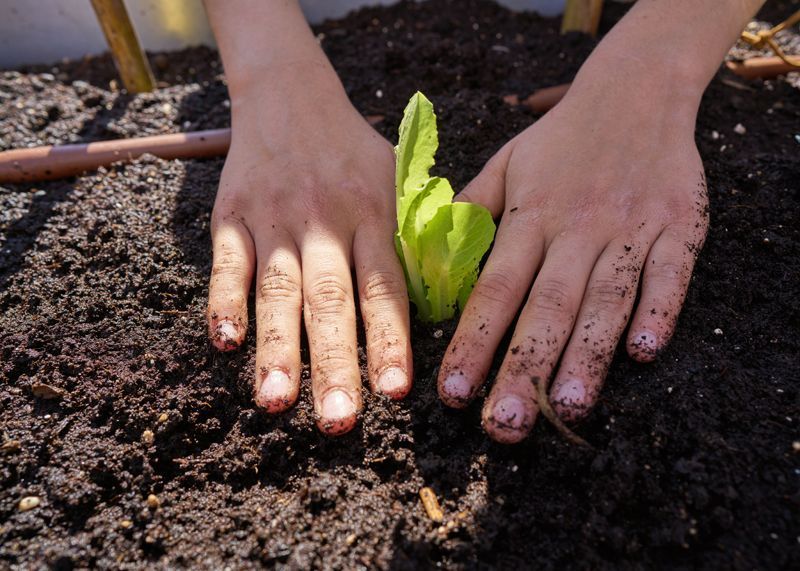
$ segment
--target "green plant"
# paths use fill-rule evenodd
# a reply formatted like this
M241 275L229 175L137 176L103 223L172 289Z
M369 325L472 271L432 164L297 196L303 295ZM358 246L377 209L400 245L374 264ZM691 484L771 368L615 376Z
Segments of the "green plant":
M454 193L450 184L445 178L429 176L438 144L438 136L433 105L423 94L416 92L406 107L399 131L399 141L396 147L396 200L398 230L395 237L397 251L405 271L410 297L417 309L418 318L424 321L438 322L453 317L457 307L462 310L477 279L479 262L493 241L495 227L490 212L480 205L463 202L452 203Z

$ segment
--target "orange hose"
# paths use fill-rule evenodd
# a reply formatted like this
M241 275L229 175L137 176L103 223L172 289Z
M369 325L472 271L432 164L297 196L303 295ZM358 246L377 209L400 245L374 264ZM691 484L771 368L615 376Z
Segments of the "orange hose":
M163 159L211 157L224 155L230 146L231 129L212 130L171 134L79 144L52 146L46 146L0 152L0 183L21 183L62 178L75 175L123 160L132 160L146 153L150 153Z

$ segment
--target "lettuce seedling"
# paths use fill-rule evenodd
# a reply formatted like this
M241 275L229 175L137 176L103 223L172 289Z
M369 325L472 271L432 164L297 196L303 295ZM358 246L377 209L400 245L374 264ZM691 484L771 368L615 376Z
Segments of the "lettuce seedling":
M462 202L452 203L454 193L450 184L445 178L429 176L438 146L438 135L433 105L423 94L416 92L406 107L399 131L399 141L396 147L396 202L398 229L395 238L397 251L404 268L410 297L417 309L418 318L424 321L437 322L453 317L457 308L462 310L477 279L479 262L493 241L495 226L490 211L479 205Z

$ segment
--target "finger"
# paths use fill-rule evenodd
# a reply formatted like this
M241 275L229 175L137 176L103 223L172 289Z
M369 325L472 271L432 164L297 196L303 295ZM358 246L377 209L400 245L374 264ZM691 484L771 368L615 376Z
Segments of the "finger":
M701 249L705 235L705 228L683 228L679 226L667 226L653 245L645 263L641 295L628 336L627 347L630 356L639 362L649 362L654 360L659 352L663 350L671 338L687 292L697 255Z
M238 348L244 340L247 328L247 298L252 278L254 263L254 249L252 237L241 219L232 214L217 218L216 211L212 225L213 260L209 288L208 318L209 336L214 346L219 350L228 351Z
M259 255L256 302L257 337L255 399L257 404L272 413L282 412L294 404L298 396L301 370L300 351L300 326L302 307L302 285L299 257L295 244L288 234L272 232L259 239Z
M581 417L593 406L606 375L618 342L628 322L636 295L641 268L648 249L647 245L630 239L614 240L600 256L592 272L575 325L550 393L553 406L557 413L567 420L575 420Z
M599 248L588 247L585 238L563 236L556 239L548 250L542 268L533 285L527 302L518 320L510 346L483 410L483 425L490 437L502 443L517 443L531 431L538 409L536 398L536 383L548 381L572 329L588 278L599 254Z
M312 372L312 388L319 429L330 435L343 434L353 428L362 405L361 392L361 383L357 352L354 299L348 252L349 248L331 239L317 236L305 240L301 247L304 301L304 319L309 340Z
M439 394L444 403L454 408L463 408L472 400L488 374L495 352L529 290L543 253L543 239L538 234L527 240L520 240L519 236L529 232L522 221L517 221L513 214L501 223L493 250L470 296L453 337L445 354L438 377Z
M470 202L481 205L488 209L494 218L499 217L503 211L505 199L505 176L512 149L511 145L507 144L490 159L478 175L455 197L454 201Z
M404 397L410 391L413 368L410 341L409 304L404 274L393 246L392 230L366 227L357 233L354 242L354 250L361 311L365 326L369 377L373 390L397 399Z

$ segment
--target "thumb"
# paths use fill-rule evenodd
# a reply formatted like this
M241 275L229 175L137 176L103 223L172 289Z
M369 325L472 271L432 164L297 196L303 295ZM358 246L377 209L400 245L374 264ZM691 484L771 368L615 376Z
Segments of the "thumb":
M512 148L511 144L505 144L486 164L479 174L460 192L455 196L454 201L461 202L469 202L481 205L488 209L494 218L498 218L503 211L505 200L505 178Z

